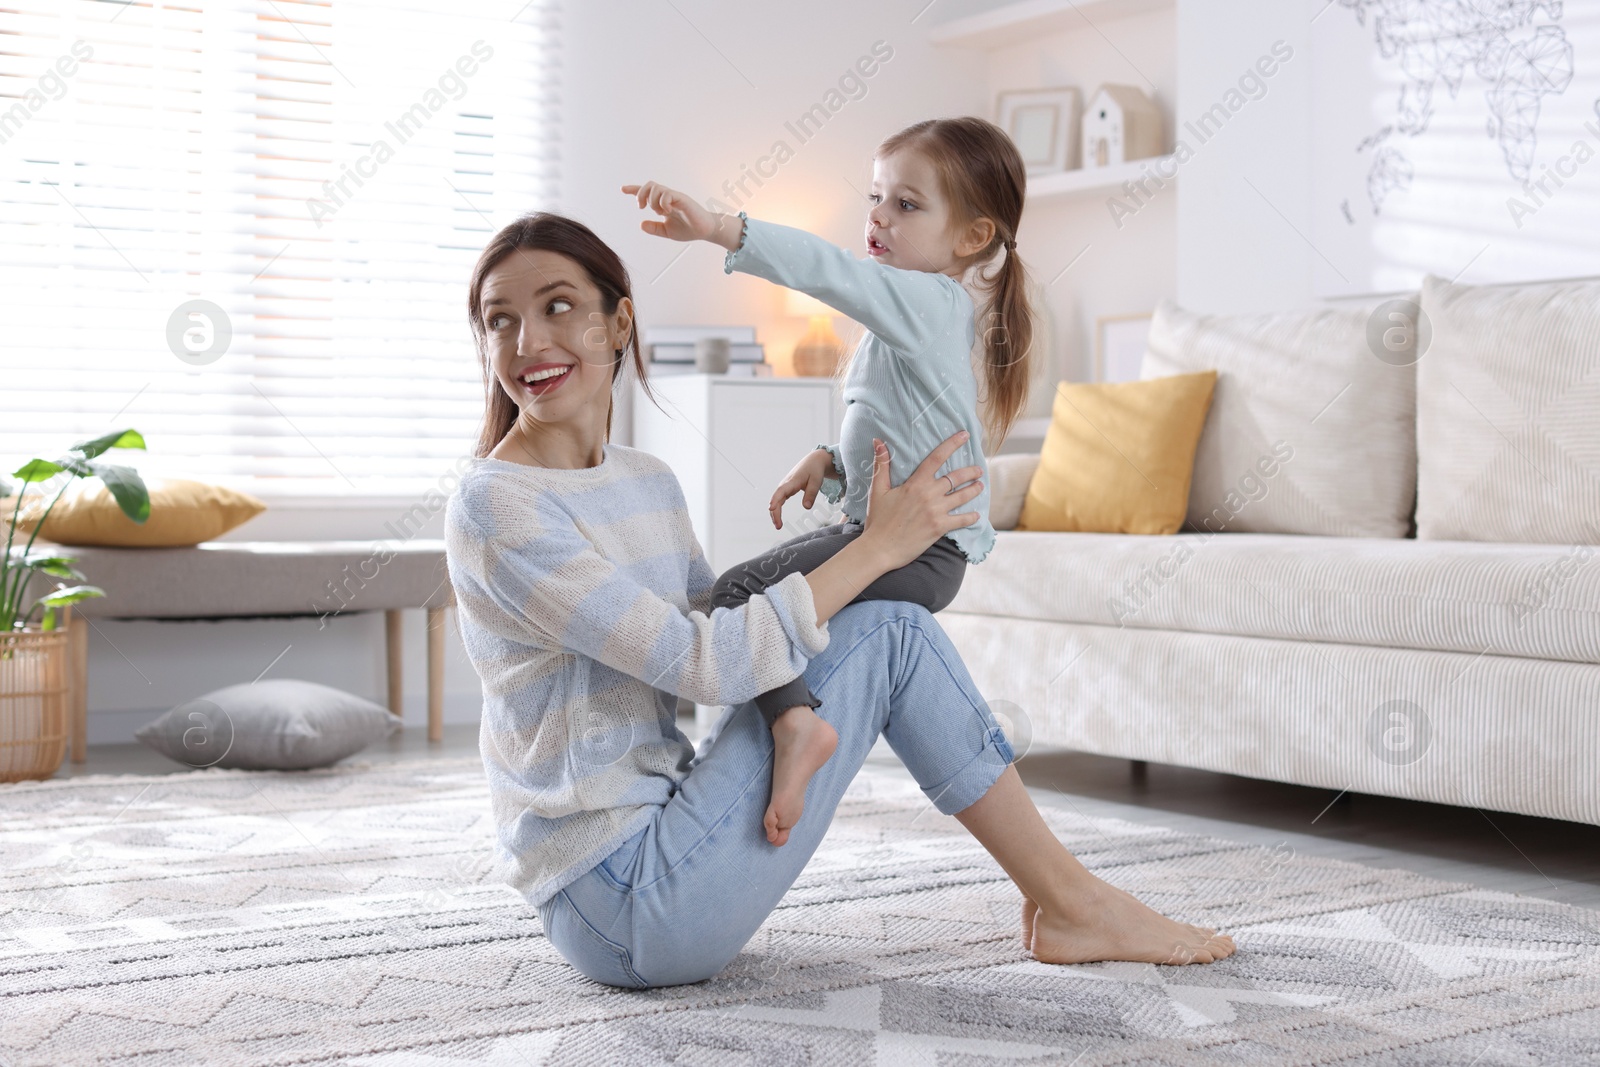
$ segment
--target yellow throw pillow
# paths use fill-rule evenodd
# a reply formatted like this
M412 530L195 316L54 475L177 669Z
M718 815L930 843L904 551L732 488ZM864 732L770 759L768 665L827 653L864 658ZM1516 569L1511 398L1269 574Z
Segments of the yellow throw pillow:
M185 480L152 480L148 484L152 506L146 523L138 525L124 515L103 482L83 482L68 491L51 512L39 537L59 544L73 546L171 547L191 546L216 538L266 510L266 505L250 495L226 488ZM17 528L31 534L49 499L31 494L25 499ZM15 498L0 501L0 516L9 523Z
M1171 535L1179 530L1185 518L1196 450L1209 409L1217 375L1215 370L1133 382L1092 384L1060 382L1038 469L1031 479L1017 529L1028 530Z

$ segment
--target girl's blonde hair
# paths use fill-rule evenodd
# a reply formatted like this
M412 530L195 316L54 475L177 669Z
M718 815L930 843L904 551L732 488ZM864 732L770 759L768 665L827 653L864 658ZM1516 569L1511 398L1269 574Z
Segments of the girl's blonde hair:
M982 340L984 375L980 385L989 450L998 449L1027 402L1032 365L1033 319L1026 268L1014 248L1026 192L1026 168L1013 142L1000 127L979 117L923 120L896 133L879 144L878 156L908 149L918 152L933 165L952 213L952 227L959 229L985 217L992 221L996 230L989 244L970 258L970 262L985 262L1004 246L1007 254L976 328Z

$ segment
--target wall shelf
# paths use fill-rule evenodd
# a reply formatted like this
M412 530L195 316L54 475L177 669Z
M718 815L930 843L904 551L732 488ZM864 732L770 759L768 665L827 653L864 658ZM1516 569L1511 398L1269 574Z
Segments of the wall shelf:
M1061 200L1082 196L1120 191L1123 184L1130 180L1138 180L1148 169L1162 181L1169 184L1175 181L1175 171L1171 164L1172 155L1153 157L1101 168L1081 169L1028 177L1027 199L1030 203L1040 199ZM1173 173L1174 177L1168 177L1164 171Z
M929 27L928 39L935 44L990 49L1026 42L1043 35L1089 28L1100 22L1174 8L1175 0L1030 0L1022 0L979 14L956 19Z

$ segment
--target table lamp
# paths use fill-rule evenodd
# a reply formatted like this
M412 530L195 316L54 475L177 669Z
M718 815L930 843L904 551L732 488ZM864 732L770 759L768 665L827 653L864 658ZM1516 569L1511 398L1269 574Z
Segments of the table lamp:
M800 376L830 376L834 374L844 353L843 343L833 329L832 320L837 311L806 293L793 289L786 291L785 308L788 315L798 317L808 317L810 321L808 332L796 345L793 351L794 372Z

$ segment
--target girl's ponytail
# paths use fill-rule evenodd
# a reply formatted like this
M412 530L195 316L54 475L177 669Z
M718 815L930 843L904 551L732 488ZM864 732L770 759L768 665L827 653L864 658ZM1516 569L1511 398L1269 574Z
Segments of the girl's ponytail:
M1012 139L997 125L975 116L921 121L893 135L879 146L880 156L905 148L917 150L933 164L952 210L952 223L961 227L987 217L994 225L994 235L986 247L973 255L972 262L988 261L1003 249L1005 254L977 324L984 366L980 388L988 451L997 451L1027 403L1033 355L1033 317L1026 266L1014 250L1026 192L1026 169Z
M1032 373L1033 345L1033 320L1026 266L1016 253L1014 237L1001 242L1006 253L991 292L983 333L985 420L986 451L997 451L1027 403Z

